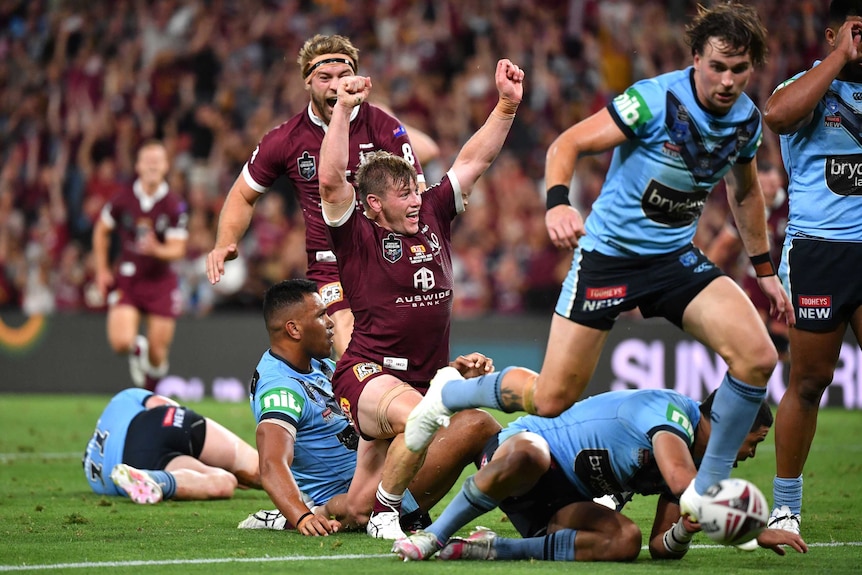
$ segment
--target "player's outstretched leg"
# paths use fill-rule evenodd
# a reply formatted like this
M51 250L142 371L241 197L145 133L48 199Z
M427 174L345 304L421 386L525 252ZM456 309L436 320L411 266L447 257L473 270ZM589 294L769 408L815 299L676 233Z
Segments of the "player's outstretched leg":
M450 366L439 369L429 384L429 388L422 400L417 404L408 417L405 428L404 436L406 447L413 452L419 452L423 450L429 445L434 434L442 426L448 426L450 417L453 412L444 406L441 394L443 388L448 381L464 379L458 370Z

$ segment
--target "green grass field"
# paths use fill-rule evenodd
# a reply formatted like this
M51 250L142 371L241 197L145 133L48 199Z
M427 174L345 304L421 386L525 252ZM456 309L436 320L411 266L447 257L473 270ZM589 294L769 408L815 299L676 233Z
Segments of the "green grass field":
M862 474L862 414L832 409L821 411L818 435L807 465L802 533L811 547L807 556L792 552L784 558L762 548L752 553L712 545L704 535L698 535L689 554L681 562L653 562L645 549L634 564L567 565L538 562L446 562L402 563L389 553L390 543L370 539L362 533L341 533L325 538L305 538L293 532L237 530L236 524L256 509L273 507L263 491L240 491L232 500L209 502L166 502L153 506L138 506L123 498L106 498L92 494L83 476L80 458L98 416L109 397L80 395L6 395L0 397L0 572L101 573L227 573L296 572L311 574L345 571L386 575L397 573L557 573L561 570L589 569L589 573L653 574L658 573L785 573L791 570L807 573L858 573L862 567L862 504L859 496ZM251 443L254 437L253 420L247 404L222 404L209 400L188 405L228 426ZM756 482L771 501L774 450L771 437L759 448L757 458L745 463L734 473ZM654 497L637 497L625 510L647 533L651 525ZM476 522L508 536L517 535L499 512L491 512Z

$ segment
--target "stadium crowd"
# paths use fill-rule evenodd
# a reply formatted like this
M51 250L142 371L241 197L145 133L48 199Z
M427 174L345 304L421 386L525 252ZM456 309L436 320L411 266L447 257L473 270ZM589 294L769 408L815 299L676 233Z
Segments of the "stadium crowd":
M216 220L229 187L263 133L307 106L307 95L294 61L300 47L311 32L347 34L360 49L360 73L374 79L375 93L400 119L430 134L441 148L441 156L424 167L428 182L437 183L465 140L480 126L498 97L491 76L498 54L519 62L529 74L527 93L503 152L472 192L470 214L454 224L452 241L456 279L455 317L551 311L571 258L551 245L544 223L544 159L549 144L564 129L601 108L634 81L685 66L691 58L681 31L698 4L691 0L533 0L372 0L89 0L5 0L0 9L0 309L23 309L28 315L105 309L93 282L92 226L107 198L134 178L134 157L140 143L155 137L166 143L173 166L168 183L190 206L188 256L179 263L186 314L203 315L218 307L259 307L264 289L283 279L305 274L304 225L291 189L278 183L261 201L241 248L242 259L228 264L244 272L231 287L211 286L205 277L203 258L213 245ZM766 68L755 73L747 93L761 107L779 82L808 67L820 53L818 30L823 30L828 2L763 0L756 5L769 29L771 53ZM600 189L610 154L580 159L573 188L584 215ZM729 213L722 189L710 195L696 242L704 248L723 227ZM760 162L781 166L777 136L765 129Z

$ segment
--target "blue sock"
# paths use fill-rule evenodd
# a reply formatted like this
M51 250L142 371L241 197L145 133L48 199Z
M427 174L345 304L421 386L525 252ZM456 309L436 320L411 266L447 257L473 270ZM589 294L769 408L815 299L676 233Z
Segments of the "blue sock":
M170 472L162 470L146 470L146 473L149 474L154 481L159 484L162 489L163 500L171 499L176 493L176 480L173 474Z
M801 514L801 508L803 484L803 479L801 475L799 477L793 478L786 478L774 477L773 486L773 495L774 499L773 508L778 508L785 505L790 508L791 512L797 514Z
M522 539L496 538L494 545L498 560L534 559L548 561L575 561L575 540L578 530L564 529L545 536Z
M401 504L401 515L403 515L418 510L419 508L418 504L408 489L404 492Z
M484 407L502 410L502 403L500 395L500 383L505 374L513 368L507 367L501 371L477 377L448 382L441 390L441 394L444 406L453 411L459 411L470 408Z
M708 487L721 480L729 477L740 447L751 427L766 393L766 388L748 385L732 377L728 372L716 393L712 408L711 422L712 426L709 442L695 480L695 489L698 494L703 494Z
M446 542L454 533L475 518L497 507L499 502L486 495L476 487L472 476L466 479L461 489L441 514L425 531L433 533L441 544Z

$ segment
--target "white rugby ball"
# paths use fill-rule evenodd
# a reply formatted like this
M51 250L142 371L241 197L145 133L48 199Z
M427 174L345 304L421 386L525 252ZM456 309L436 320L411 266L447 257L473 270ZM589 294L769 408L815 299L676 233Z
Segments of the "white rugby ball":
M749 481L741 478L731 478L722 480L708 488L702 497L699 520L702 530L712 540L725 545L739 545L750 541L758 536L767 525L769 514L768 502L759 488Z

